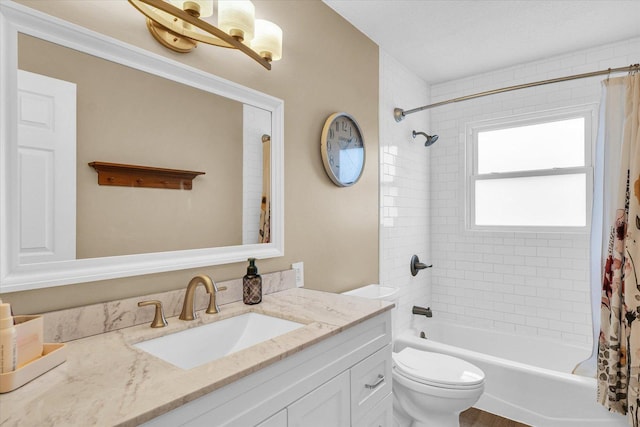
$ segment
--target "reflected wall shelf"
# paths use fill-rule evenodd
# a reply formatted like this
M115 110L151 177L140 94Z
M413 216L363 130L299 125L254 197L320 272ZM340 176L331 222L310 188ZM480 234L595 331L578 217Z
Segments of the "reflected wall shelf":
M95 161L88 164L98 172L98 184L103 185L137 187L192 190L192 180L198 176L206 172L160 168L145 166L100 162Z

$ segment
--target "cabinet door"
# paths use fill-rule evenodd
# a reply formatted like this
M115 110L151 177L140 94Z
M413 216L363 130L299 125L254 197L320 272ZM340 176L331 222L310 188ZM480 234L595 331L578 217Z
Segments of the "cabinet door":
M351 402L352 400L351 412L352 418L355 423L375 409L380 404L381 400L391 393L392 389L392 379L391 346L388 345L360 362L351 368Z
M345 371L303 397L292 404L288 408L288 427L350 427L350 378L349 371Z
M393 395L390 393L371 411L352 426L354 427L393 427Z
M287 409L284 409L267 419L257 425L256 427L287 427Z

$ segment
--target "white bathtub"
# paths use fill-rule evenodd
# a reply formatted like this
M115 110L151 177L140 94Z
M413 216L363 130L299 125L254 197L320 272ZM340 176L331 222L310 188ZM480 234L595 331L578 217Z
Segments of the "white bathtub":
M482 369L486 376L485 393L474 407L537 427L627 427L625 416L610 413L596 402L596 379L577 376L570 373L576 364L590 356L590 348L569 345L550 340L448 324L429 319L425 332L427 339L419 338L419 331L408 330L394 340L394 351L399 351L407 346L452 355L471 362Z

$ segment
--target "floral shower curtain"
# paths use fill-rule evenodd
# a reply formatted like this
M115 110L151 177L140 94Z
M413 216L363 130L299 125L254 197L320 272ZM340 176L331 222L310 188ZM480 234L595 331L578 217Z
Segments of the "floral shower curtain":
M262 141L263 151L263 169L263 181L262 183L263 193L261 201L261 207L259 229L259 234L258 243L270 243L270 221L271 209L270 205L271 199L271 187L270 183L271 177L270 169L271 145L271 138L267 135L263 135Z
M603 222L607 230L603 250L604 260L602 270L601 317L597 363L598 401L611 411L626 414L630 425L640 427L640 279L640 176L640 74L636 73L625 77L606 80L603 84L605 105L604 114L601 118L599 135L604 139L598 143L604 144L604 172L603 195L604 201Z

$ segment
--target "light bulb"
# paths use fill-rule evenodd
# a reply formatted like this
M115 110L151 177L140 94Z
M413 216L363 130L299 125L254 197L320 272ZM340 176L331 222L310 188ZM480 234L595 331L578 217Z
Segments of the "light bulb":
M218 0L218 27L223 31L240 41L249 42L254 38L255 7L251 1L245 0Z
M213 0L170 0L170 3L179 8L193 14L192 10L193 11L197 11L198 15L195 15L201 18L208 17L213 14Z
M269 61L276 61L281 59L282 55L282 42L283 34L281 28L277 25L269 21L259 19L255 21L255 37L251 44L251 48L261 56Z

